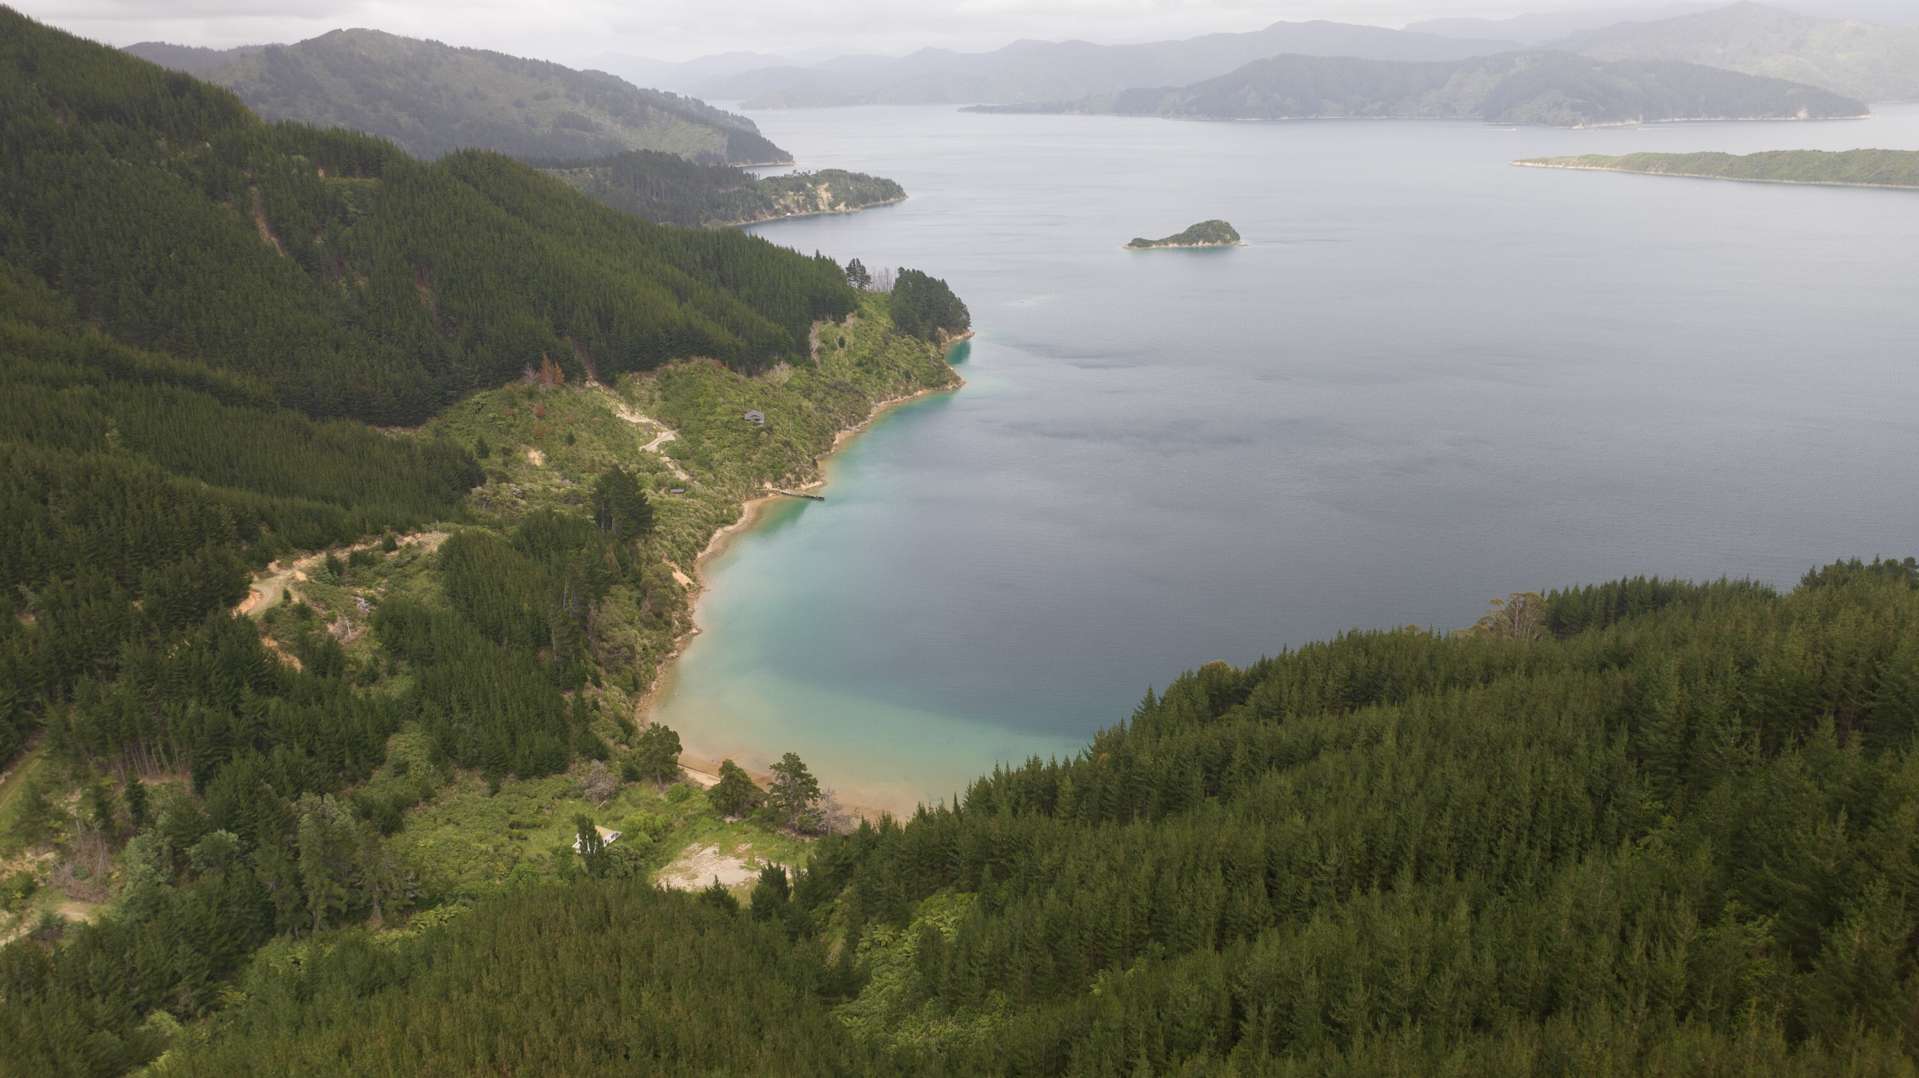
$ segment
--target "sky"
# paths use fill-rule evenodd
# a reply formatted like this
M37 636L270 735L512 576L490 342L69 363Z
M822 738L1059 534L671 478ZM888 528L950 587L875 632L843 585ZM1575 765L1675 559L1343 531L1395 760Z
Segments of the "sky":
M993 48L1021 38L1087 40L1106 43L1168 39L1218 31L1246 31L1280 20L1326 19L1394 26L1429 17L1491 16L1592 7L1627 8L1660 0L535 0L10 0L19 10L58 27L118 46L148 39L214 47L298 41L341 27L363 27L579 65L613 53L672 61L731 50L820 56L856 52L900 54L925 46L970 50ZM1845 2L1841 0L1800 0L1792 6ZM1856 0L1918 5L1919 0Z

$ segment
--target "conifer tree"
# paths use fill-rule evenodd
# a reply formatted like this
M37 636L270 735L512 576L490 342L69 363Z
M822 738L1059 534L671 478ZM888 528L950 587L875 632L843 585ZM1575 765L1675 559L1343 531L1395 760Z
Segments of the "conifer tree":
M726 759L720 764L719 781L707 791L710 802L716 811L728 817L743 817L757 808L763 796L762 792L743 768L730 759Z
M767 793L767 801L781 824L797 831L817 830L819 820L818 809L822 794L819 782L795 753L788 752L770 768L773 778Z
M629 761L634 767L638 778L662 784L670 783L680 778L679 758L681 753L681 742L676 732L662 724L650 723L639 734Z

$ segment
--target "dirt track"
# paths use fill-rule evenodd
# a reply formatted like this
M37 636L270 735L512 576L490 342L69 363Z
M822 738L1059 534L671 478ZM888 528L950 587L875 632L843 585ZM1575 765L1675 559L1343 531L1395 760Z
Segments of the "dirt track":
M377 547L380 541L372 540L350 546L302 556L290 561L276 561L252 579L248 597L233 608L233 615L258 617L284 600L289 593L298 598L294 585L307 580L309 571L323 563L329 554L345 556L355 551ZM399 537L400 546L422 546L429 553L437 549L449 534L441 531L423 531Z

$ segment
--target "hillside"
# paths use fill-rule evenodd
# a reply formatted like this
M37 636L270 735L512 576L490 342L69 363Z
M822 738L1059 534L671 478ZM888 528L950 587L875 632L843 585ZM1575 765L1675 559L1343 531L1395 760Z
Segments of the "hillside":
M266 383L279 402L315 415L345 415L386 423L415 423L474 388L498 384L550 358L577 378L593 370L604 379L690 354L703 354L751 371L803 354L813 321L844 316L856 302L838 267L737 233L663 229L593 203L552 178L496 155L468 150L426 165L369 136L258 121L231 95L134 59L41 30L8 11L0 51L0 129L10 151L0 169L0 200L7 208L8 258L69 296L79 315L132 345L191 357Z
M759 788L768 759L721 767L714 797L683 775L673 731L635 725L636 704L688 632L702 551L767 490L817 481L820 456L887 402L958 384L937 339L965 330L965 307L935 278L902 268L894 295L854 291L844 268L742 236L648 226L499 156L468 153L426 166L369 137L259 122L226 92L0 10L0 239L0 660L0 1074L123 1075L212 1030L214 1014L241 997L237 977L350 925L419 933L488 897L574 878L673 880L673 866L710 848L747 883L765 861L799 865L838 810L823 794ZM420 429L378 428L328 413L362 402L371 416L420 407ZM568 846L596 818L618 827L622 841L580 857ZM796 756L773 771L811 779Z
M266 119L348 129L389 139L416 157L434 159L466 148L491 150L522 159L574 159L606 156L630 150L655 150L709 163L784 163L791 156L762 137L750 120L679 95L638 88L607 74L367 30L337 30L294 45L240 48L221 55L154 42L130 47L129 52L232 89L248 107Z
M543 170L600 202L655 222L689 227L745 224L786 217L845 212L902 201L905 191L892 180L834 168L759 178L738 167L700 164L653 151L636 151L601 161L547 165Z
M1865 105L1816 88L1689 64L1666 62L1600 62L1562 52L1526 52L1445 63L1399 63L1341 58L1282 56L1251 63L1225 76L1181 88L1129 90L1113 95L1051 105L987 107L986 112L1083 112L1199 119L1363 119L1476 120L1496 123L1583 126L1703 119L1801 119L1851 117L1866 113Z
M1226 73L1248 62L1281 53L1395 60L1449 60L1501 51L1511 43L1459 40L1373 27L1318 21L1276 23L1256 32L1215 34L1174 41L1109 46L1080 41L1020 41L984 54L927 49L902 58L848 57L813 65L764 68L700 81L701 93L717 99L743 101L750 108L906 104L1027 103L1115 92L1129 87L1186 83Z
M1919 151L1861 150L1838 152L1799 150L1736 155L1720 153L1669 154L1643 153L1616 156L1590 155L1523 160L1514 164L1530 167L1626 172L1668 176L1809 185L1908 188L1919 189Z
M1356 632L1236 670L1217 663L1183 676L1068 761L1035 761L979 779L958 804L821 842L797 876L770 869L746 913L722 896L663 895L633 884L588 881L499 897L418 936L324 935L247 977L227 1023L170 1056L168 1074L618 1072L639 1052L662 1073L1085 1074L1113 1073L1766 1075L1907 1074L1919 902L1907 883L1918 873L1919 567L1910 562L1830 565L1787 596L1750 584L1642 580L1516 598L1469 632ZM11 991L51 1005L72 991L61 969L17 975Z
M1625 23L1572 36L1554 46L1604 60L1675 61L1703 64L1751 74L1800 82L1869 101L1919 100L1919 26L1892 27L1851 20L1815 18L1748 1L1709 11L1663 20Z

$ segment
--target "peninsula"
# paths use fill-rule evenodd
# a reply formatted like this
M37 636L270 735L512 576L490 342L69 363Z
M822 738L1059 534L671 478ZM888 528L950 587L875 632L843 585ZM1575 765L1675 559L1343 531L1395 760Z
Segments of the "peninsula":
M1243 245L1242 237L1230 223L1218 218L1197 223L1176 234L1156 239L1136 237L1125 246L1131 250L1208 248L1229 247Z
M543 170L601 203L658 223L690 227L742 225L783 218L852 212L905 200L906 191L891 179L839 169L825 169L759 177L738 166L694 161L659 151L637 150L598 160L542 165Z
M1687 154L1641 153L1615 156L1589 155L1529 159L1513 162L1520 167L1640 173L1648 175L1804 185L1919 189L1919 151L1868 149L1835 152L1811 150L1774 151L1740 155L1713 152Z

